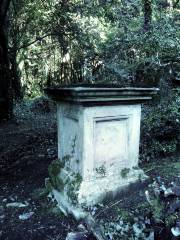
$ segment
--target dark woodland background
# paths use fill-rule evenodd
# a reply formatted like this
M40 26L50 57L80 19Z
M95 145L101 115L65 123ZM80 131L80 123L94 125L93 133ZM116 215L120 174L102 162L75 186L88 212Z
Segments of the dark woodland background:
M48 174L48 165L57 158L56 108L54 103L44 95L43 88L54 86L85 85L99 85L150 87L159 87L160 91L157 97L150 103L144 104L142 114L140 153L140 165L150 177L151 183L148 189L152 201L150 205L147 199L140 190L124 198L118 204L110 203L108 207L96 210L92 209L101 219L97 217L99 223L103 223L107 239L178 239L172 232L172 227L176 228L176 233L180 227L179 181L180 167L179 162L180 145L180 0L174 0L45 0L0 0L0 185L1 189L0 198L0 240L43 239L56 240L65 239L68 232L77 231L77 223L70 217L65 217L47 198L47 193L44 187L44 181ZM13 202L28 203L27 208L7 207ZM29 212L27 219L22 221L19 217ZM167 195L167 189L171 189L174 194ZM81 239L92 239L91 231L87 238Z

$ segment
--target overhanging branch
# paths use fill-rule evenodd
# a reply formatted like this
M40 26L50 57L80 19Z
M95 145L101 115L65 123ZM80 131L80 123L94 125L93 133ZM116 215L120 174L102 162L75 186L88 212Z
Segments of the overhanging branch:
M35 37L37 38L33 41L27 44L25 44L21 46L17 49L17 51L22 49L27 48L37 42L39 42L43 40L45 38L51 36L56 36L56 34L52 33L48 33L50 34L47 34L41 37Z

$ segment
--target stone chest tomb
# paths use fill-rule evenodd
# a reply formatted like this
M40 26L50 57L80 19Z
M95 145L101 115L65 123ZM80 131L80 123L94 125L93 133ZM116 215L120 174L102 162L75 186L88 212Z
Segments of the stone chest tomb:
M140 137L141 103L147 100L151 100L153 96L157 93L158 89L154 88L96 88L77 87L73 88L68 88L46 89L47 94L57 102L58 136L58 153L59 161L63 161L62 168L58 176L62 180L63 184L62 191L53 190L57 200L63 205L68 202L72 207L74 203L79 206L91 206L101 201L109 195L113 197L119 192L130 184L146 178L142 170L138 168L139 143ZM69 194L68 185L74 181L73 176L79 176L80 181L74 190L76 195L76 204L74 201L74 193L73 197ZM68 206L62 206L65 208Z

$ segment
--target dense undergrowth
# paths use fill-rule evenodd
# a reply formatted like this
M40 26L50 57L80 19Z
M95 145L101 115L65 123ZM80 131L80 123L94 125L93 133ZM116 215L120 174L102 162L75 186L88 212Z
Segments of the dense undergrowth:
M154 102L153 104L144 106L143 111L142 117L141 133L140 158L141 162L157 161L158 158L163 157L170 156L179 151L180 129L180 93L177 89L173 91L175 92L171 91L171 95L167 96L159 101Z

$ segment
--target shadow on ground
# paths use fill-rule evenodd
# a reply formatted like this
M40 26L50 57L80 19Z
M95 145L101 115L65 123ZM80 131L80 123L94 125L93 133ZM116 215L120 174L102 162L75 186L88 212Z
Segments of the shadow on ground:
M14 119L0 124L0 210L0 240L18 240L59 239L64 239L68 232L72 229L75 224L73 219L64 217L52 203L48 199L46 195L43 191L45 179L48 175L48 166L50 162L57 158L57 143L56 120L56 116L55 111L39 111L36 109L27 108L27 106L18 106L15 113L16 115Z

